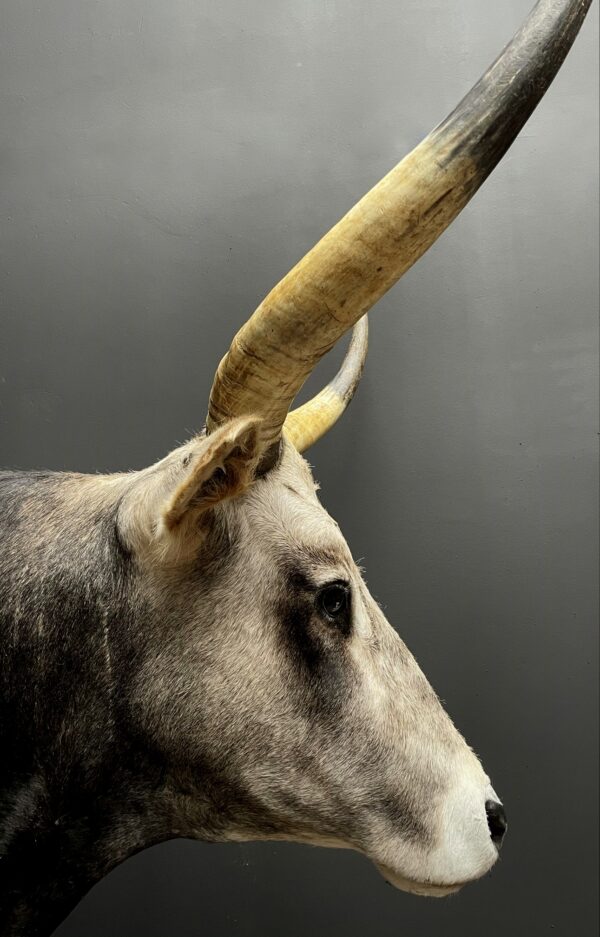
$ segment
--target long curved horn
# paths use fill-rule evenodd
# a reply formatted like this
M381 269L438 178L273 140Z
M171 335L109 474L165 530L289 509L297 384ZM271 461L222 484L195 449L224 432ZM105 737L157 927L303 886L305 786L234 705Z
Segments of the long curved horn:
M368 318L365 314L354 326L351 341L341 366L335 377L314 397L298 408L288 413L283 429L285 435L294 445L299 452L305 451L323 436L339 419L351 401L361 379L368 351Z
M276 285L235 337L216 374L210 398L207 420L208 433L229 417L254 414L262 417L265 442L277 443L291 402L314 366L346 330L364 314L434 242L468 202L505 153L547 89L561 65L587 13L592 0L539 0L521 28L491 67L465 97L455 110L385 177Z

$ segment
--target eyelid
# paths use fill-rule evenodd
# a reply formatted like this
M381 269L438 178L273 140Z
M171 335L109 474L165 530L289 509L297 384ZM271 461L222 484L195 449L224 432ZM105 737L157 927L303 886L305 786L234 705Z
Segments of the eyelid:
M343 592L346 598L346 604L349 605L352 597L352 591L349 583L343 580L334 580L328 582L317 590L315 596L317 602L331 590L338 589Z
M327 588L338 586L343 588L347 591L351 591L351 584L349 580L342 575L331 578L331 573L329 576L321 581L319 581L315 578L316 591L320 592Z

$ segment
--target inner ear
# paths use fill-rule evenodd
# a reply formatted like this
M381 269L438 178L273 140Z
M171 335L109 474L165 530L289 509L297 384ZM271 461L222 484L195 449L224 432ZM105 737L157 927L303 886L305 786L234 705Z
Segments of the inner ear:
M197 521L207 511L223 501L237 496L247 489L254 479L262 453L260 441L260 420L253 417L242 417L228 422L207 437L199 453L193 456L186 468L186 474L172 495L168 498L162 515L165 528L173 532L187 520Z

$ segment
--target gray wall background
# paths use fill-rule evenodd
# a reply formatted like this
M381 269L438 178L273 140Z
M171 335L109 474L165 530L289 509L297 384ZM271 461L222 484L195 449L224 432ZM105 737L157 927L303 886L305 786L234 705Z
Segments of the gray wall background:
M484 763L507 806L511 826L501 861L491 876L444 903L395 893L358 855L286 845L213 846L174 842L134 857L97 886L57 932L60 937L187 937L193 935L357 935L431 937L511 935L585 937L596 933L597 699L596 695L597 467L597 3L558 79L504 162L451 230L373 311L370 360L358 395L343 422L310 452L326 503L366 567L368 582ZM3 0L0 15L1 236L0 461L5 467L105 470L142 467L201 427L213 371L235 330L272 285L353 202L450 110L508 39L529 8L530 0L149 0L104 0L100 2ZM332 360L321 365L312 390L334 369Z

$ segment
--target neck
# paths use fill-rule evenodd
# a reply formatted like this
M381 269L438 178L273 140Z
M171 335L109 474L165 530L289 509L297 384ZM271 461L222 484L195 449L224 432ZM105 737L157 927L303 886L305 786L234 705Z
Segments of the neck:
M11 792L12 810L5 818L0 863L0 934L4 937L26 934L30 937L48 937L91 887L120 862L141 849L167 838L166 826L159 823L160 810L155 810L152 789L162 784L157 770L153 781L149 780L150 770L141 784L137 767L135 775L120 765L120 759L115 759L98 772L94 789L82 790L79 785L69 784L58 792L52 780L37 774Z
M147 820L158 815L151 792L161 788L160 774L132 737L123 703L126 668L132 657L128 634L134 623L129 601L132 571L116 535L115 511L102 486L85 477L11 474L0 477L0 830L0 935L48 935L97 879L129 855L167 836Z

